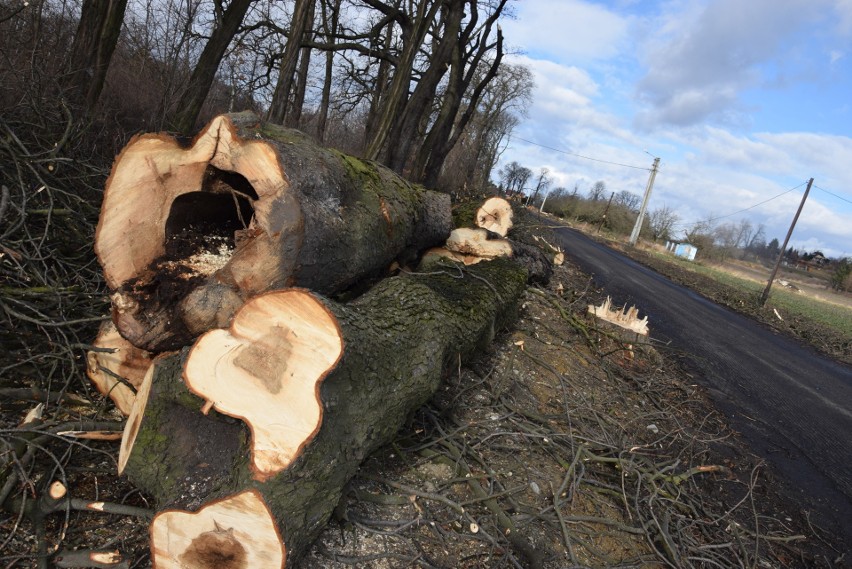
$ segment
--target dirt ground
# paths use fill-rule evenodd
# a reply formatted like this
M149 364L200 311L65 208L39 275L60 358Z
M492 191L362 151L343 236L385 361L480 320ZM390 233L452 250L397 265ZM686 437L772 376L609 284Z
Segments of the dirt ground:
M773 490L771 475L756 458L745 453L735 435L663 350L586 317L587 305L601 300L585 274L568 265L557 270L549 287L527 291L522 315L514 331L506 334L479 360L448 375L445 387L428 406L417 413L400 439L368 461L352 484L335 517L304 563L305 567L642 567L839 567L848 561Z
M308 568L381 568L754 567L848 567L852 562L833 541L775 491L771 472L747 452L698 387L678 367L675 354L587 316L587 306L603 300L588 277L570 264L557 268L548 287L528 289L518 322L475 361L448 371L444 386L428 405L415 413L396 441L369 458L348 488L325 532L299 566ZM9 510L0 513L0 567L39 567L37 555L59 552L47 566L75 566L56 561L74 551L89 548L120 551L124 567L149 567L146 517L153 504L115 473L116 442L80 441L56 433L70 426L120 428L110 403L83 389L47 408L41 421L26 434L15 426L32 405L22 396L2 400L3 442L9 446L36 437L29 462L19 461L27 476ZM62 509L29 519L20 513L53 480L62 480L75 498L102 501L129 509L117 514Z

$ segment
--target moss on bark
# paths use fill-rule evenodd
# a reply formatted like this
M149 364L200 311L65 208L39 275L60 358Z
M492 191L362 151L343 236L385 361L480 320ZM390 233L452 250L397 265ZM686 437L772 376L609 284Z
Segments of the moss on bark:
M200 415L200 400L185 407L174 400L188 401L180 389L181 354L159 361L152 395L140 431L147 433L134 447L126 472L142 488L155 496L159 507L196 508L207 501L250 488L258 488L275 516L288 551L288 564L302 555L321 531L339 500L343 488L365 458L378 447L390 441L411 413L427 401L439 387L446 366L486 346L500 329L512 321L527 278L526 272L511 260L486 262L463 270L432 264L428 273L407 275L386 279L356 301L345 305L323 300L339 322L345 345L344 356L322 384L321 395L325 411L320 432L288 469L264 483L254 482L247 464L246 427L221 417Z

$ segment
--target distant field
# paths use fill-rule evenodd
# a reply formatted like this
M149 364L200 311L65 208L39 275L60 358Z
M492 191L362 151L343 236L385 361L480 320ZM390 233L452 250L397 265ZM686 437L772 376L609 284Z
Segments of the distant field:
M782 316L787 313L795 317L808 318L832 328L852 338L852 309L842 306L806 296L786 289L775 284L772 288L768 302L768 307L778 309ZM665 262L673 263L683 268L709 277L721 283L739 290L756 301L762 293L765 285L739 277L721 269L683 260L662 253L651 253Z
M709 298L738 312L746 314L781 332L795 337L822 352L841 361L852 363L852 308L818 299L788 290L776 284L772 289L769 299L763 308L757 304L765 285L730 273L722 269L684 260L658 251L618 247L626 254L671 279Z

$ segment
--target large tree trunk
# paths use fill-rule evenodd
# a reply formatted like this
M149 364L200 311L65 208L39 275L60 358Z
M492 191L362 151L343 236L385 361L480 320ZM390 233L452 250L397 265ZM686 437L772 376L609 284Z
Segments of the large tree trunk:
M173 128L178 132L187 133L193 130L203 104L209 92L224 54L237 32L249 8L255 0L232 0L223 13L218 15L216 24L192 73L186 88L177 106L177 110L171 120Z
M289 98L292 87L303 37L312 20L314 0L296 0L287 41L280 65L278 78L268 115L268 121L278 124L283 124L287 115Z
M104 84L108 68L119 37L128 0L85 0L81 10L81 16L70 51L69 72L68 82L72 91L74 102L90 113L97 103Z
M449 196L415 187L381 166L317 146L301 133L272 125L261 125L254 114L246 113L215 118L187 149L165 135L144 135L134 138L117 158L107 185L94 246L113 296L113 318L122 336L139 348L155 352L180 348L208 329L224 326L247 297L286 286L301 286L329 295L383 273L395 259L410 264L421 250L444 242L451 229Z
M185 363L204 351L205 336L194 349L162 358L154 366L145 407L129 419L125 439L133 441L124 472L141 488L155 497L159 508L195 509L223 497L256 488L271 512L286 547L289 565L302 556L323 528L339 500L344 487L364 459L375 449L390 441L412 411L426 402L439 387L444 369L489 343L497 331L513 318L526 281L526 272L511 260L501 259L466 268L458 279L458 270L429 265L422 272L387 279L353 302L344 306L304 291L284 291L290 295L304 294L312 302L319 301L336 324L326 329L338 329L344 354L316 389L323 409L321 426L284 470L260 477L248 457L254 455L250 433L244 423L213 413L205 417L201 411L206 402L188 391L180 376L193 373ZM301 339L300 333L283 327L282 335ZM267 385L258 398L266 398L266 390L277 391L279 383ZM286 425L289 417L282 416L279 421ZM217 410L222 396L215 396Z

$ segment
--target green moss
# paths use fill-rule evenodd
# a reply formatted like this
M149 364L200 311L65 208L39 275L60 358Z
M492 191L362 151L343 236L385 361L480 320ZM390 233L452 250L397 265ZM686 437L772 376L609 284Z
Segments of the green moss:
M461 202L454 204L452 210L453 226L458 228L463 227L475 227L475 219L477 211L482 206L482 201L471 201L467 202Z

